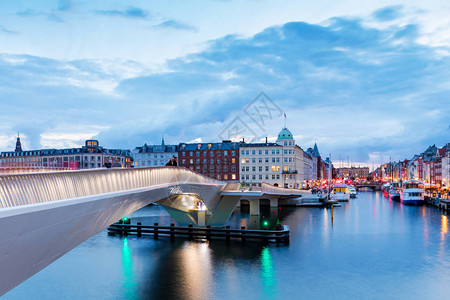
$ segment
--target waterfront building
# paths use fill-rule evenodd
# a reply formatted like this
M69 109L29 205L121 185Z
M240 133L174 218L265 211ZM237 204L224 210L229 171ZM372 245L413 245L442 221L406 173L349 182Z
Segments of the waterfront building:
M161 145L149 145L145 144L141 147L137 147L133 150L131 152L132 157L134 162L133 163L134 167L164 166L172 158L178 159L178 145L165 145L164 138L162 138Z
M441 175L442 187L448 188L450 185L450 144L447 144L445 148L446 148L446 152L445 153L441 158Z
M16 145L16 150L20 149L22 151L16 151L2 152L0 155L1 166L7 168L23 168L36 167L51 168L84 169L88 169L106 167L130 167L132 162L131 154L129 150L115 149L107 149L99 145L98 140L86 140L84 146L79 148L57 149L23 150ZM19 137L17 142L20 142Z
M367 167L344 167L342 168L337 168L337 174L339 178L344 179L366 179L369 175L369 168Z
M278 135L276 143L269 143L266 138L266 143L242 143L240 146L240 157L239 166L241 183L250 185L259 186L264 182L274 185L290 188L300 188L307 185L306 180L311 178L305 176L305 167L308 174L312 174L312 159L307 155L305 156L302 148L296 145L292 134L287 128L283 128Z
M217 143L180 143L178 147L178 166L188 168L196 172L215 179L229 181L239 180L239 147L240 143L227 140Z

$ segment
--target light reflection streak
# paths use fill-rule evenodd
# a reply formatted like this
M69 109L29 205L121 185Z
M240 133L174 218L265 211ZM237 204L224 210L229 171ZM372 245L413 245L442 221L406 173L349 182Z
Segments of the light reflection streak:
M268 247L264 247L261 252L260 258L261 272L261 278L265 295L267 295L269 299L272 299L273 297L276 293L275 289L276 285L274 277L274 273L273 262L272 256Z
M187 294L184 298L193 299L208 299L209 297L210 282L213 277L211 251L207 243L188 243L182 252L183 257L182 262L182 270L185 283L185 290Z
M440 256L444 255L445 247L445 236L448 232L448 220L447 216L443 215L441 215L441 234L440 238L441 242L440 243Z
M123 240L122 253L122 263L124 280L123 281L123 289L125 294L125 298L130 299L135 299L137 295L136 294L136 282L134 278L133 265L131 251L128 244L128 238L124 236Z

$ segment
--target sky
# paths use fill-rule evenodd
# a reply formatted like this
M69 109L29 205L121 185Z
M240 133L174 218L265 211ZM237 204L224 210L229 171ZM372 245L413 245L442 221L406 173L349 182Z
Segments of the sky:
M298 145L305 149L317 143L323 157L330 156L339 166L351 162L356 165L377 165L383 162L410 158L433 144L441 147L450 140L450 2L442 0L424 1L330 1L220 0L210 1L122 1L110 0L88 1L0 1L0 151L14 150L16 136L19 131L24 149L79 147L87 139L94 138L107 148L131 149L144 144L159 144L163 134L167 145L196 141L208 142L228 139L252 141L274 140L284 124L292 131Z

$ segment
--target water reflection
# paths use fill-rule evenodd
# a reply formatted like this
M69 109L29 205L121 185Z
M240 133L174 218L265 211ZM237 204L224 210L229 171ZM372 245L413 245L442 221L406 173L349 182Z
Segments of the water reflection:
M128 244L128 238L124 236L123 240L122 253L122 258L123 280L123 290L125 294L125 298L132 299L136 298L136 282L134 278L133 261L130 248Z
M272 256L268 247L264 247L261 252L260 258L261 274L261 280L263 284L264 293L269 300L276 293L275 288L276 287L274 275L273 261Z

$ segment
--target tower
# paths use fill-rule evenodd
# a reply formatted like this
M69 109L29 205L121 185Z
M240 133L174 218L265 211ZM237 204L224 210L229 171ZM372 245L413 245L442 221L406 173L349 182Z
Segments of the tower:
M20 139L19 132L18 134L16 143L15 152L21 152L23 151L22 148Z

